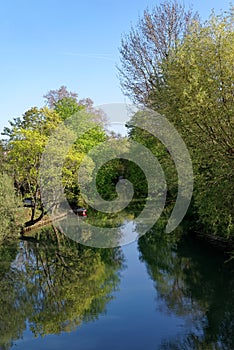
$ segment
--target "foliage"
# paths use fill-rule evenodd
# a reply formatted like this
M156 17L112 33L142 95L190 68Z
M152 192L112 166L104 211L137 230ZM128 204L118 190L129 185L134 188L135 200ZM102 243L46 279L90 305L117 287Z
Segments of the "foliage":
M193 203L193 221L197 220L204 225L203 232L221 236L230 239L234 237L233 184L234 137L233 92L234 39L233 24L233 8L228 12L217 16L213 13L209 20L202 24L197 20L197 15L185 14L184 7L180 17L178 10L182 5L178 3L165 1L158 9L157 14L154 9L150 14L147 10L143 18L123 41L121 51L122 67L121 74L123 91L134 101L142 103L146 106L167 117L172 122L183 138L189 150L193 162L195 177L195 183ZM159 159L169 180L170 192L175 195L176 176L166 150L162 148L159 142L144 131L131 126L131 120L128 124L130 137L139 141L150 148ZM165 35L171 27L171 37ZM164 23L172 23L169 27ZM174 23L179 24L174 28Z
M0 228L0 242L15 236L17 231L23 223L23 214L21 202L19 198L16 195L12 178L4 173L2 175L0 172L0 203L1 201L0 212L1 223Z
M46 94L43 96L45 100L46 105L51 109L53 109L59 101L63 99L73 100L76 102L77 102L78 94L74 92L68 91L66 86L62 85L59 89L55 90L51 90Z
M51 109L55 109L60 115L63 120L71 116L78 111L83 110L93 115L93 121L104 124L106 122L106 118L104 112L100 109L94 107L92 99L88 98L85 98L78 100L78 94L74 92L68 91L67 86L62 86L56 90L51 90L46 94L44 96L46 105Z
M79 200L79 185L77 182L77 175L80 164L86 153L93 147L105 139L105 134L103 128L103 114L101 111L94 109L92 101L89 99L78 101L76 93L72 93L67 91L66 87L62 87L58 90L52 90L46 95L48 105L52 107L51 110L47 107L40 108L34 107L25 112L21 118L15 118L10 122L10 127L5 127L3 134L8 137L5 148L2 147L1 158L8 173L12 175L18 192L25 198L29 197L33 199L33 205L31 209L31 218L25 225L29 225L38 221L42 218L45 213L41 198L41 193L39 179L39 171L44 150L54 132L62 122L66 122L71 117L77 114L81 115L83 126L90 125L91 129L87 132L78 135L76 140L68 152L64 157L65 161L61 166L63 174L62 181L62 185L65 190L68 199L73 205L77 205ZM53 158L54 163L58 160L59 154L64 152L54 149ZM57 178L54 173L49 175L50 179L55 176L54 182ZM36 217L37 209L41 211L40 215Z
M75 99L74 99L70 97L65 97L61 99L54 103L54 109L60 116L62 120L65 120L84 108L83 106L78 105L78 104Z
M34 204L32 211L30 222L32 223L43 216L43 208L40 199L40 188L38 178L38 173L40 165L41 156L45 147L47 141L53 130L57 127L61 120L58 114L54 111L52 111L45 107L40 109L34 107L24 113L23 118L16 118L10 122L10 128L6 127L4 130L3 134L9 137L7 145L7 154L6 159L8 172L14 176L14 181L18 192L24 197L32 197ZM39 218L35 219L36 208L41 208L41 214Z
M232 11L228 14L217 16L213 14L203 26L193 26L189 35L187 35L183 43L173 55L169 62L165 62L167 74L167 87L165 91L168 102L163 112L172 120L179 129L189 147L193 161L196 176L194 198L198 213L201 220L212 233L229 237L234 235L233 222L234 213L232 204L234 191L233 181L234 157L234 112L233 108L234 102L233 87L234 73L232 68L234 64L234 34L233 29L234 21Z

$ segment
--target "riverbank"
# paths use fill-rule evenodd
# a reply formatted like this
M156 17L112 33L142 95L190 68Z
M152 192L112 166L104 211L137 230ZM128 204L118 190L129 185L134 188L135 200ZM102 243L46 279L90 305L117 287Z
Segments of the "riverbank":
M21 232L21 236L25 236L26 235L30 232L35 231L43 227L50 225L56 220L56 221L61 219L65 217L67 214L65 213L63 213L59 215L52 219L51 217L47 216L46 215L43 219L36 223L32 225L25 227L23 227Z

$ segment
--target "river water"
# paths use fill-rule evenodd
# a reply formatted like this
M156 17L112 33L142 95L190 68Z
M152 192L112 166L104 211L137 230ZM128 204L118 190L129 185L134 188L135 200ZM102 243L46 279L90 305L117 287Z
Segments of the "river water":
M181 239L160 233L156 227L137 241L120 248L99 249L83 246L69 239L50 228L44 228L32 237L22 241L0 246L0 284L1 288L0 303L0 349L35 350L60 350L64 349L99 350L112 350L201 349L234 349L234 263L226 261L227 257L203 245L199 242L186 238Z

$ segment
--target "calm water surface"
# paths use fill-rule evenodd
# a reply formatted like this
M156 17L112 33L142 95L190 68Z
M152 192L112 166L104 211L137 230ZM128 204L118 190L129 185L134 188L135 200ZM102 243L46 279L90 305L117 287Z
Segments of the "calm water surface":
M224 258L193 241L185 240L179 243L154 229L138 241L122 248L108 249L95 249L79 245L48 228L41 231L32 239L0 247L0 284L1 288L0 305L0 349L39 350L82 349L80 350L175 349L234 349L234 263L226 263Z

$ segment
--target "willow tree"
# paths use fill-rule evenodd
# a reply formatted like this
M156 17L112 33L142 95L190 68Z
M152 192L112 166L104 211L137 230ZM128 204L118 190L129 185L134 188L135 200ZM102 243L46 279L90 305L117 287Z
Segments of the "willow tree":
M181 46L171 54L170 60L164 63L167 74L167 87L164 92L167 103L164 109L164 114L177 126L184 138L190 150L193 161L195 173L195 202L201 220L207 225L210 232L228 237L234 235L233 222L234 213L233 208L234 180L234 93L234 69L234 24L233 7L229 12L218 16L212 14L209 20L202 26L194 25Z
M194 200L196 213L208 232L230 238L234 234L233 215L233 175L234 146L233 123L233 99L234 33L233 28L234 24L233 7L228 12L217 16L213 13L207 22L202 24L197 20L197 16L190 13L186 13L184 7L176 2L170 2L166 1L150 14L147 10L138 24L122 42L121 55L122 66L120 70L121 85L124 91L133 100L153 109L167 117L175 126L183 137L189 149L194 166L195 180ZM130 135L134 134L131 129Z

